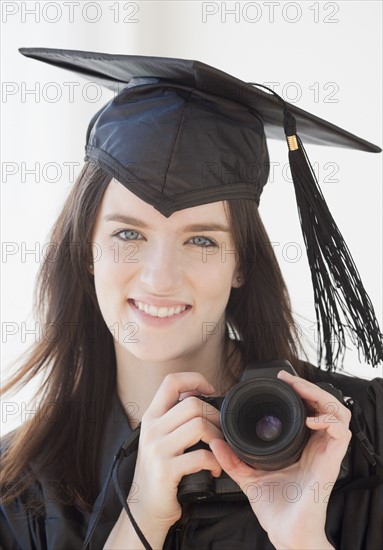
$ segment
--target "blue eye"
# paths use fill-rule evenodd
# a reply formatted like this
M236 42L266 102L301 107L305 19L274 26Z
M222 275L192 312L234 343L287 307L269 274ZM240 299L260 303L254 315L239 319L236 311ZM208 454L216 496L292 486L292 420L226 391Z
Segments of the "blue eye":
M124 230L117 233L116 236L123 240L128 241L132 241L140 239L142 237L141 234L134 230Z
M217 243L211 239L201 236L197 236L190 239L192 242L192 243L198 246L203 247L207 247L211 246L212 247L216 247L217 245Z

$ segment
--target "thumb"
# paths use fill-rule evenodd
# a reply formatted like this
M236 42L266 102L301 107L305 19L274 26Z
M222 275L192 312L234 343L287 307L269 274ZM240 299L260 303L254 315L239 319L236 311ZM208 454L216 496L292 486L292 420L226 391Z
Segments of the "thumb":
M209 443L210 448L223 470L235 481L239 484L239 482L250 476L254 476L255 470L245 463L235 454L226 441L219 439L212 439Z

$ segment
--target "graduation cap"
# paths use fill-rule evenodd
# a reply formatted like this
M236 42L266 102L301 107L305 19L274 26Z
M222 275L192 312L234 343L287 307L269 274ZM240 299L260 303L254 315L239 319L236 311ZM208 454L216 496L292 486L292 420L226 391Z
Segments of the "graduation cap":
M302 142L350 148L370 152L382 152L379 147L285 101L273 91L261 85L244 82L217 69L197 61L147 56L119 55L69 50L37 48L20 48L23 55L73 71L92 81L114 89L121 84L123 88L91 119L86 138L86 160L96 161L107 172L139 197L167 216L178 210L216 201L244 198L258 202L270 170L266 138L287 139L289 158L299 215L313 282L316 314L320 339L319 360L325 350L326 365L330 368L345 353L347 328L368 362L375 366L383 359L383 342L372 304L365 290L349 250L327 206Z

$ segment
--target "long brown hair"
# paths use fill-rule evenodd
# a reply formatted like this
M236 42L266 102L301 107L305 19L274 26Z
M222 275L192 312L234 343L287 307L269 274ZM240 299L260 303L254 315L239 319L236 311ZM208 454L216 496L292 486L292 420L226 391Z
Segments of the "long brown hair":
M239 372L232 372L232 380L237 379L246 364L251 362L284 359L288 360L301 375L310 376L305 363L298 358L300 354L304 355L291 311L290 298L268 236L260 217L257 205L254 201L244 200L232 200L228 203L228 215L232 234L238 256L238 267L242 282L241 287L232 289L226 311L227 322L241 349L242 362Z
M93 278L88 268L92 257L91 242L96 216L110 178L96 163L87 163L74 186L52 231L52 254L44 259L38 276L35 299L37 313L47 336L34 345L24 363L5 386L4 391L24 385L41 371L46 375L39 391L39 406L36 416L15 431L7 443L3 458L1 478L3 504L9 502L27 488L39 471L54 467L61 502L74 503L83 510L90 511L98 492L98 465L99 450L104 424L116 384L116 365L113 338L102 317L96 297ZM288 295L276 260L254 202L246 200L228 201L229 215L233 237L239 257L239 267L244 283L241 288L232 290L227 308L227 321L241 348L243 360L242 369L248 361L280 358L289 359L300 373L303 368L297 358L297 338L290 310ZM233 380L238 377L239 372L231 372ZM89 418L90 407L94 411Z

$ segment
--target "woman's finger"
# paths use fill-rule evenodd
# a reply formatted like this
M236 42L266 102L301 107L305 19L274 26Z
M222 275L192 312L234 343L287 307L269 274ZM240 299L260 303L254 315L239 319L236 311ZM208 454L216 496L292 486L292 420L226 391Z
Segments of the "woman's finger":
M204 421L201 417L196 417L181 425L166 437L166 452L173 456L181 454L188 448L196 444L201 441L207 444L214 438L223 439L223 435L220 429L209 422Z
M222 472L222 467L212 452L206 449L200 449L182 454L172 459L172 474L174 473L178 484L183 476L190 474L199 472L202 470L209 470L214 477L219 477Z
M145 414L146 418L157 418L162 416L171 408L178 403L180 394L184 392L197 391L203 394L210 394L215 391L212 385L208 383L206 379L199 373L191 372L185 372L181 373L173 373L166 375Z
M193 418L200 417L205 423L210 422L220 429L220 412L212 405L193 396L183 400L175 405L166 413L162 417L167 434L168 433L174 430L179 426L187 422Z
M292 375L285 371L280 371L278 374L278 378L282 380L292 387L301 398L309 403L317 414L318 415L327 414L327 422L330 423L339 420L348 426L350 421L351 415L350 411L333 395L316 385L302 378Z
M307 427L315 431L325 430L329 436L336 440L340 440L344 439L349 441L351 437L351 432L345 424L338 420L329 422L327 413L323 415L307 417L306 422Z
M165 437L184 424L194 419L199 419L202 424L210 423L214 425L220 430L220 415L219 411L209 404L193 396L177 403L159 419L146 416L146 428L149 432L154 431L149 437Z

